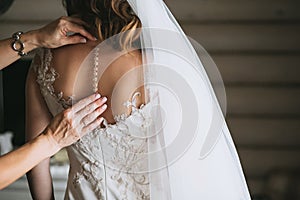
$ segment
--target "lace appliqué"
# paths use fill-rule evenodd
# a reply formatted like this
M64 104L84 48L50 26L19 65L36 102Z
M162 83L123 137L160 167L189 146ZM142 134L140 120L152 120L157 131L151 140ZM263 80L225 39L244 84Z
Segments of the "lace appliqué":
M76 173L75 177L73 179L73 183L76 189L77 185L78 185L82 184L82 180L84 179L91 183L93 187L93 191L94 191L96 195L99 200L103 200L105 199L103 196L103 175L101 170L98 170L101 168L101 164L97 161L91 162L92 161L81 162L81 171Z
M50 49L44 49L39 52L38 53L38 58L39 58L41 62L38 62L34 63L34 69L37 73L37 77L36 80L39 85L40 85L40 89L43 96L45 96L49 94L55 98L63 107L63 108L67 108L71 106L73 101L73 97L71 96L67 98L68 99L63 98L63 92L60 92L56 93L53 84L55 81L59 76L59 75L55 70L55 69L51 67L51 62L53 58L53 56Z
M148 170L147 169L147 140L146 135L141 133L145 133L146 129L152 120L146 113L144 109L146 105L142 105L138 108L136 105L136 97L141 94L135 93L131 101L124 102L124 105L128 107L131 106L132 110L130 115L123 114L115 116L116 124L109 124L105 123L105 128L99 128L84 137L74 145L82 154L88 155L90 161L86 162L96 162L90 160L99 160L106 168L107 178L108 178L114 181L121 195L119 198L123 200L130 199L133 195L137 199L150 199L149 194L149 179L147 173L134 173ZM100 166L97 170L103 170ZM99 146L103 146L102 150ZM93 179L97 179L97 177L93 177ZM89 173L93 176L93 173Z
M136 97L141 94L135 93L130 101L125 102L123 106L131 107L132 113L128 116L127 114L115 115L114 117L116 124L108 124L106 120L104 122L104 128L99 127L90 133L81 138L82 139L70 147L77 151L85 160L80 163L80 170L73 175L73 183L74 187L79 187L83 180L88 181L92 186L94 192L98 199L104 199L106 187L111 187L107 184L109 178L116 185L120 194L119 199L125 200L128 199L150 199L149 194L149 182L147 174L133 172L146 170L147 160L143 158L147 152L147 140L144 134L148 126L152 121L150 117L146 114L145 109L146 105L142 105L138 108L136 104ZM49 94L55 98L59 104L66 108L71 107L73 98L63 99L63 92L56 93L54 89L53 84L60 75L51 66L52 54L50 49L44 49L37 56L38 61L33 64L34 69L37 73L37 82L40 86L41 93L44 97ZM107 166L103 165L104 161Z

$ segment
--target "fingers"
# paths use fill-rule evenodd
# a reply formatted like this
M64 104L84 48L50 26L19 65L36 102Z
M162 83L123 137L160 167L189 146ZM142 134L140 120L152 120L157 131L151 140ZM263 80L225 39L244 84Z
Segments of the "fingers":
M88 133L92 131L100 125L98 124L101 124L104 120L104 118L102 117L98 118L97 118L92 122L88 125L82 128L82 131L80 137L81 137Z
M106 110L107 106L105 103L108 99L106 97L98 98L101 96L98 94L94 94L78 102L65 114L69 115L64 117L67 118L71 121L73 126L85 126L92 122L94 119L98 117Z
M75 114L76 113L83 109L90 104L98 99L100 99L101 95L99 94L92 94L94 95L90 95L90 96L85 98L85 99L80 100L80 101L73 105L72 110Z
M99 107L103 106L104 104L105 102L106 104L107 98L105 97L101 97L103 98L98 99L94 102L90 103L89 105L85 107L81 110L78 113L78 117L79 115L82 119L85 115L87 115L89 114L98 108Z
M74 36L70 36L65 39L66 40L65 43L68 44L75 44L82 43L86 43L87 41L84 37L77 35L72 35Z
M108 100L106 99L108 98L104 97L100 99L99 99L96 101L83 108L83 109L76 113L76 117L79 121L79 123L82 122L83 119L89 116L91 117L95 114L98 115L95 117L97 117L102 114L105 110L108 107L103 104ZM98 110L98 108L103 108L104 110ZM85 125L87 125L87 122L84 121ZM94 113L95 111L96 113Z
M48 24L37 31L36 30L37 34L36 39L38 46L42 47L51 48L55 48L66 45L70 44L81 43L86 43L87 38L88 39L93 41L97 40L96 38L92 36L89 32L86 31L85 26L87 27L87 24L83 21L77 18L71 17L60 17L60 18Z
M89 33L85 30L83 26L77 24L71 23L66 23L66 27L69 33L70 32L77 33L84 37L89 39L91 40L95 40L95 38ZM73 37L71 36L69 37L67 38L69 38Z
M78 140L82 136L90 132L96 128L100 126L104 119L100 117L102 113L106 110L107 106L105 103L108 99L105 97L100 98L100 94L94 94L80 101L71 108L67 109L61 113L56 116L55 117L48 127L48 132L49 137L53 138L55 142L60 148L68 146L72 144Z
M65 17L61 19L68 21L65 24L65 25L69 32L78 33L84 37L90 40L96 40L96 38L92 36L89 32L87 32L83 26L88 24L77 18L71 17Z
M84 126L87 126L100 116L107 108L107 105L105 104L103 105L95 110L95 111L87 115L83 118L82 119L81 121Z
M105 104L103 104L107 101L106 97L103 98L99 99L95 102L94 102L87 106L77 113L76 114L76 118L78 119L74 120L74 122L76 121L77 122L75 126L77 126L77 133L81 135L78 136L81 137L92 131L96 128L100 126L104 119L103 117L100 117L103 112L107 109L107 105Z

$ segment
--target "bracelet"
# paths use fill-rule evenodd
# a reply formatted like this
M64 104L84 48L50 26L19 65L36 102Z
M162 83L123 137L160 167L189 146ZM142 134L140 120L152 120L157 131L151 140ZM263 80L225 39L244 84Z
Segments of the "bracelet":
M13 42L11 44L12 49L17 52L18 52L18 55L22 57L23 56L27 55L27 53L23 52L25 46L23 42L20 40L20 36L24 33L21 31L19 31L15 33L12 36Z

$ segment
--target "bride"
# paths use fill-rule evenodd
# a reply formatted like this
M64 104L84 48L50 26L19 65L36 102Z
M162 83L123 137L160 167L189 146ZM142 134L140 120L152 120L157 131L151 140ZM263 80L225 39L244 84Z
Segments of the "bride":
M86 28L97 37L98 41L90 41L86 44L71 45L55 49L40 49L34 59L27 78L26 105L27 114L26 125L28 139L34 138L49 122L51 118L88 94L97 91L107 97L108 109L103 113L104 123L94 131L83 137L75 144L67 148L70 165L65 199L113 199L152 199L156 200L199 199L228 199L233 200L250 199L249 193L238 157L220 107L202 64L193 47L162 0L65 0L64 2L68 15L77 17L86 22ZM33 199L54 199L53 189L48 158L31 170L27 175ZM38 116L40 121L33 123L33 116Z

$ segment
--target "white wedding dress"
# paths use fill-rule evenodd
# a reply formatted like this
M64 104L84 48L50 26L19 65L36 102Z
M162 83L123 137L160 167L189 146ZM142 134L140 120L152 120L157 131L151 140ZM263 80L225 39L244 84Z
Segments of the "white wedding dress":
M141 34L141 48L143 56L143 74L146 98L146 104L138 108L135 103L135 98L138 93L134 94L130 101L124 102L126 106L133 106L131 114L115 116L116 125L104 123L104 128L99 128L83 137L80 141L67 148L70 164L70 168L65 199L91 200L95 199L116 200L139 200L143 199L160 200L247 200L251 199L239 159L222 112L204 67L188 39L175 19L162 0L128 0L134 11L140 19L144 29L136 31ZM32 65L37 75L37 80L42 94L53 116L73 104L73 98L63 99L63 93L56 93L53 87L57 74L51 66L52 55L49 49L39 51L40 59ZM82 73L77 74L82 74L83 80L77 82L77 86L87 86L86 80L92 78ZM88 67L93 64L93 55L87 59L89 64L80 66L92 72ZM108 41L119 41L122 35ZM105 57L101 52L101 59Z
M148 146L146 137L142 137L147 133L145 127L152 122L150 104L143 105L137 109L135 102L136 93L132 100L125 103L126 106L133 105L132 112L130 116L123 115L115 116L116 124L113 125L105 123L105 128L99 128L81 138L81 140L67 148L70 163L70 167L65 195L65 199L90 200L132 200L153 199L157 200L174 199L183 199L196 200L200 199L211 200L219 200L222 195L224 200L242 199L249 199L247 189L245 186L244 178L239 170L239 162L235 156L235 150L228 130L225 124L221 135L211 154L203 161L196 159L196 163L193 157L185 156L178 160L179 166L173 165L168 167L170 174L180 166L182 174L176 176L166 177L170 180L164 180L175 188L181 184L189 186L172 191L173 197L151 197L151 190L149 177L147 173L125 173L128 172L140 172L147 168L148 162L138 162L146 158L142 157L146 155ZM53 87L57 74L51 66L52 55L50 49L43 49L38 52L38 57L42 60L35 60L32 65L37 76L37 80L42 94L52 115L54 116L68 107L72 104L72 98L66 99L62 98L62 93L56 94ZM191 147L191 149L198 149L196 141ZM196 164L192 167L190 163ZM193 170L197 168L197 173ZM158 187L164 188L158 184Z
M133 139L129 134L133 133L136 135L145 133L144 127L150 119L150 111L148 105L143 105L137 108L135 103L135 99L138 94L137 92L133 97L131 101L125 102L127 106L132 106L132 111L129 117L124 114L115 117L116 123L112 125L104 122L105 128L99 128L81 138L81 140L67 148L68 155L70 163L70 168L66 192L65 199L90 200L115 199L126 199L130 200L143 199L149 199L149 182L147 174L140 173L140 174L125 173L125 171L135 171L136 168L139 171L147 166L140 166L140 162L136 162L147 152L147 141L142 137ZM55 94L53 84L57 76L57 74L51 66L52 55L50 49L44 49L39 52L37 58L41 58L41 61L35 61L32 66L36 73L41 92L51 113L54 116L72 104L72 99L62 99L62 93Z

